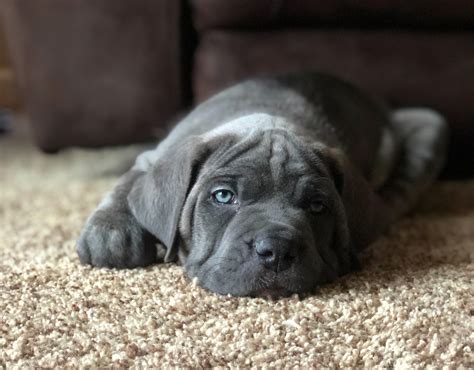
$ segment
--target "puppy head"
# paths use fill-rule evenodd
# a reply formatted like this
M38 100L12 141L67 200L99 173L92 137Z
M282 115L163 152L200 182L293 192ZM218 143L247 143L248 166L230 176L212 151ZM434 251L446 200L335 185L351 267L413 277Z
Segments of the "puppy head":
M331 150L310 144L300 137L278 128L255 131L245 137L232 133L190 138L179 148L172 148L156 162L153 168L134 187L129 197L129 204L137 220L167 247L167 260L172 260L178 255L189 277L198 279L199 284L214 292L239 296L250 295L254 296L263 295L279 296L308 291L320 284L334 279L350 267L351 254L346 219L340 195L343 187L343 174Z

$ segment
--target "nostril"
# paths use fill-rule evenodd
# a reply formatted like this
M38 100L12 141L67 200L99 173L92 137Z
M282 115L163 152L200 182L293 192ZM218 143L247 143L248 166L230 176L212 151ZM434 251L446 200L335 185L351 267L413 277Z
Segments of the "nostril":
M262 240L257 242L255 246L255 250L258 256L262 258L270 258L274 256L274 250L272 243L271 243L267 240Z
M257 254L262 257L268 258L273 256L273 252L271 250L267 250L259 251L257 248Z
M295 256L291 253L287 253L283 256L283 260L287 261L288 262L292 262L295 258Z

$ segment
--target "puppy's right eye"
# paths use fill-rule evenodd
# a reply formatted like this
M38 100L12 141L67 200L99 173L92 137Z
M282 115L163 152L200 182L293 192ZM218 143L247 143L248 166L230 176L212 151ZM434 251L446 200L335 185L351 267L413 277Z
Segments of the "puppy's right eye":
M326 205L323 202L319 201L315 201L311 203L309 207L310 212L314 214L319 214L323 213L326 209Z
M216 203L221 204L235 204L236 202L236 198L235 194L231 191L227 189L215 189L211 194L212 198Z

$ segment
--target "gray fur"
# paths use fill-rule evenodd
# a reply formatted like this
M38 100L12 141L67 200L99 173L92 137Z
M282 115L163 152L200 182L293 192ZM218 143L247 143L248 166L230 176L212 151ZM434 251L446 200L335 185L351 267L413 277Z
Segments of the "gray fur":
M125 268L148 265L157 261L155 243L161 243L166 249L165 262L180 261L190 278L196 278L203 287L221 294L278 296L309 291L318 285L332 280L356 268L359 251L378 237L387 227L413 207L420 195L437 176L444 162L446 150L447 127L443 118L435 112L421 108L403 109L392 112L351 85L329 76L320 74L304 74L271 79L249 80L226 90L200 105L183 120L157 148L138 157L135 165L121 180L115 189L89 218L78 242L78 252L82 262L98 266ZM237 194L237 202L228 205L218 204L211 197L212 190L224 186Z

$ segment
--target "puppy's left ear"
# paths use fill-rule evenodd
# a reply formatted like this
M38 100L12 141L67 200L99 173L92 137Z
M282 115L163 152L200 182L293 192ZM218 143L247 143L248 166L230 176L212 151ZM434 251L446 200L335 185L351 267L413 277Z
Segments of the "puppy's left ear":
M200 137L190 137L179 145L164 150L158 157L150 169L136 181L128 196L128 202L130 210L141 226L156 237L166 248L165 262L175 261L177 256L177 248L176 237L180 216L189 191L196 178L200 166L208 156L209 150Z
M344 154L338 149L333 148L329 147L324 147L316 149L319 158L321 159L330 175L339 194L342 195L344 190L345 177L344 174Z

